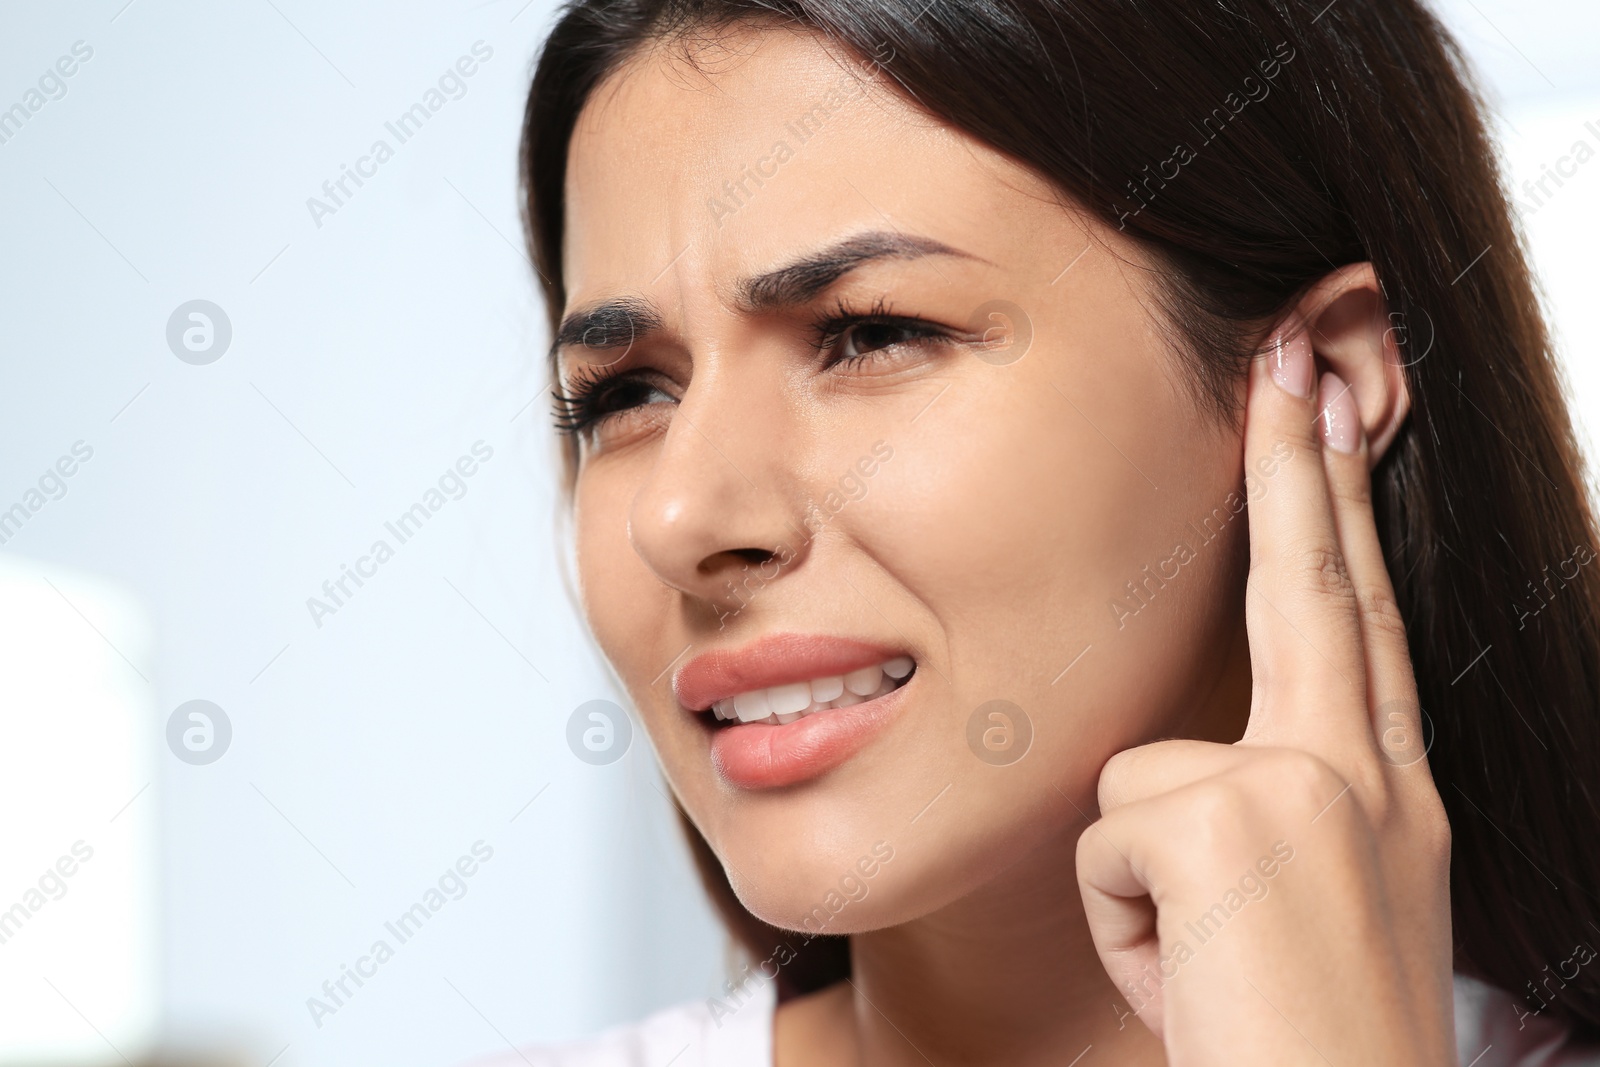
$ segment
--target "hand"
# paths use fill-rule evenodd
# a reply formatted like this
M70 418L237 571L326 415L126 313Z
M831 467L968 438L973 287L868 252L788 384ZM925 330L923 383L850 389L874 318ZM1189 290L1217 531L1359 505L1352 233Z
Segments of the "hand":
M1249 505L1250 566L1246 604L1253 687L1248 730L1236 745L1167 740L1118 753L1104 768L1098 786L1102 816L1078 841L1076 875L1101 962L1138 1017L1164 1040L1170 1064L1454 1064L1449 886L1449 827L1425 760L1418 700L1404 632L1371 510L1368 448L1352 395L1335 374L1314 385L1311 344L1303 331L1251 367L1244 444L1247 469L1268 457L1279 466L1267 492Z

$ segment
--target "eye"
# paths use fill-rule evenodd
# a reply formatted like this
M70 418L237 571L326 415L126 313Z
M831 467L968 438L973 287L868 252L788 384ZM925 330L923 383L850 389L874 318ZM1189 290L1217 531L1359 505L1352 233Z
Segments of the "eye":
M846 330L836 349L841 361L854 361L899 344L926 339L937 334L929 325L914 322L870 319L859 322Z
M948 329L926 320L889 313L881 302L866 313L852 312L842 306L815 325L817 336L815 346L827 354L826 365L829 369L840 366L851 367L891 360L897 349L951 339Z
M556 427L561 433L572 436L591 437L606 423L618 417L656 403L675 403L676 399L648 371L638 370L612 375L580 369L555 396L554 413Z

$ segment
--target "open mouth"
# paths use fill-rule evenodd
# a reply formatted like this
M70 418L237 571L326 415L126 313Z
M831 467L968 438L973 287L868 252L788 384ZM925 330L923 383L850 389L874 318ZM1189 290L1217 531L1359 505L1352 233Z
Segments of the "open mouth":
M814 715L863 703L888 694L904 685L915 674L915 662L908 656L898 656L880 663L846 673L748 691L714 702L708 710L713 716L713 725L720 727L744 724L784 725Z

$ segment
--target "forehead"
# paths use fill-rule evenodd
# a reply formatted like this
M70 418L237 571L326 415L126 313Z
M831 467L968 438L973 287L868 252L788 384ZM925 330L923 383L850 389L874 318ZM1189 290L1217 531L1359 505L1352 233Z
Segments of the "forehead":
M567 171L564 267L570 304L623 289L641 290L687 270L718 277L736 277L852 232L888 229L919 233L992 259L1053 261L1062 248L1081 249L1083 229L1048 184L1020 165L910 104L875 60L847 53L815 34L787 28L741 27L700 39L659 43L634 56L596 89L574 128Z

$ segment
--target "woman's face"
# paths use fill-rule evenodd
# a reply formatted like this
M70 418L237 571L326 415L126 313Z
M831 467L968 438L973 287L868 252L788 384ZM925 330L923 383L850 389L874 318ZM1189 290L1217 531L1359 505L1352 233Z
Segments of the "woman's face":
M909 105L882 70L798 32L744 30L698 46L693 66L673 47L638 55L593 95L570 142L564 268L568 299L559 367L566 392L587 388L574 500L583 603L597 639L629 690L678 797L723 861L745 905L772 924L838 933L902 923L964 896L1039 844L1083 827L1101 765L1115 752L1165 734L1215 735L1219 692L1233 698L1242 657L1243 495L1239 434L1202 410L1159 311L1158 267L1115 230L1076 212L1030 171Z

